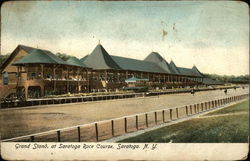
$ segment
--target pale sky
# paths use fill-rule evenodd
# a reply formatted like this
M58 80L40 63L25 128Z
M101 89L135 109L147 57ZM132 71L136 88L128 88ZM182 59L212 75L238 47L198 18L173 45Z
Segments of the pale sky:
M19 44L50 50L55 53L60 52L75 56L81 58L93 50L100 40L105 49L112 55L120 56L139 59L144 59L152 50L160 53L169 63L171 59L180 67L191 67L195 64L202 73L230 75L243 75L249 73L249 27L248 4L238 1L205 1L149 2L111 2L57 1L29 1L16 2L6 2L2 5L1 12L1 54L11 53L16 47ZM163 29L168 33L163 37Z

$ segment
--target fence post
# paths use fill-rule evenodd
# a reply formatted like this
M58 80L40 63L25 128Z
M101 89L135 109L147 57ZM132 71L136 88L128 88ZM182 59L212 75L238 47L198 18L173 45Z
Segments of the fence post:
M60 136L60 131L57 131L57 135L58 141L59 143L61 141Z
M193 113L192 109L192 105L190 105L190 112L191 116Z
M114 136L114 120L111 120L111 128L112 136Z
M157 126L157 112L154 112L155 118L155 123Z
M81 138L80 127L77 127L78 135L78 142L81 142Z
M176 110L177 120L179 117L179 112L178 114L179 111L177 107Z
M170 109L170 120L174 119L172 117L172 109Z
M162 112L163 123L165 123L165 111L163 109Z
M124 121L125 133L127 133L127 118L125 116Z
M138 130L139 129L138 122L138 115L136 115L136 129Z
M148 114L146 113L145 115L146 127L148 127Z
M98 137L99 133L98 135L98 124L96 122L95 125L96 137L97 143L99 139Z
M184 107L186 108L186 116L188 116L188 106Z
M30 138L32 143L33 141L34 143L34 136L32 136Z

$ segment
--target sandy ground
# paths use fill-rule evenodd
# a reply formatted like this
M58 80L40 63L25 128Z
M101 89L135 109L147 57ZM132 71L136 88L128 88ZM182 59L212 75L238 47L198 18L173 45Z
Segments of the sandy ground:
M94 102L67 104L59 105L37 106L27 108L9 109L0 109L0 125L1 139L4 139L19 136L40 132L46 131L54 129L66 127L93 122L101 120L110 119L143 112L151 111L159 109L168 108L185 105L217 99L236 95L248 93L250 88L241 89L241 88L236 90L232 89L228 90L227 96L225 95L223 90L197 92L194 96L189 93L167 95L163 95L155 97L151 97L130 99Z

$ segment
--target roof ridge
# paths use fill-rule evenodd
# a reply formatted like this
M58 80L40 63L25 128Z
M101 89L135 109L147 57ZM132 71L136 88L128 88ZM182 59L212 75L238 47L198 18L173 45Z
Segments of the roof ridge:
M90 67L101 69L121 69L121 68L112 58L109 54L104 48L101 44L98 44L88 57L85 60L84 58L84 63Z

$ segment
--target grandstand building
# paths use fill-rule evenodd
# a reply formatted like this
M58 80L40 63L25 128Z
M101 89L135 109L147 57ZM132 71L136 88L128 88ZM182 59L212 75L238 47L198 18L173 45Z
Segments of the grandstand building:
M106 91L112 91L122 89L128 86L126 80L130 78L148 80L143 84L150 88L158 88L163 89L177 87L192 87L204 84L205 79L208 85L209 83L202 73L198 70L196 66L190 69L189 68L177 67L173 61L169 63L156 52L150 53L144 60L140 60L110 55L101 44L98 44L90 55L85 56L80 60L75 57L72 57L65 61L58 57L50 51L30 47L22 45L18 45L17 47L4 62L0 65L0 98L4 98L13 94L22 99L37 98L47 95L56 95L70 93Z

